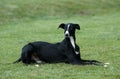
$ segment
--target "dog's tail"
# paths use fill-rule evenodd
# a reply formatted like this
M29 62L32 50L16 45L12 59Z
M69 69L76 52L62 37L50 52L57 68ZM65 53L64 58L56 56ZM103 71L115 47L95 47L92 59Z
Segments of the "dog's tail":
M13 64L18 63L22 60L21 57L19 59L13 62Z
M23 60L22 59L20 56L20 58L13 62L13 64L18 63ZM27 44L31 46L34 48L36 47L31 43Z

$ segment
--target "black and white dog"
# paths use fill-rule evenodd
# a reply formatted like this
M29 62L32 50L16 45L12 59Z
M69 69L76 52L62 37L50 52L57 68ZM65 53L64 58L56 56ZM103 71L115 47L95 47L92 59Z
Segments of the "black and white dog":
M37 63L43 63L41 62L48 63L58 63L62 62L70 64L79 65L97 65L101 63L101 62L94 60L85 60L81 59L80 53L80 49L78 45L76 43L75 31L76 29L80 30L80 28L79 24L75 24L71 23L66 24L62 23L63 24L60 24L58 28L60 28L64 29L64 33L65 37L63 41L55 44L53 44L46 42L33 42L26 45L22 48L22 50L21 57L16 61L14 63L20 62L21 61L26 64Z

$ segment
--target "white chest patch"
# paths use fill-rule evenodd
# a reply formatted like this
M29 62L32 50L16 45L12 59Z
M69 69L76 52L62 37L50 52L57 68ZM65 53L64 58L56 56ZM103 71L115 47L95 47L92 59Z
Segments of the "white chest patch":
M70 41L73 47L76 54L80 54L79 53L78 51L75 51L75 42L72 36L70 37Z
M79 52L77 51L74 52L77 54L79 54Z
M71 35L70 40L70 41L74 49L75 49L75 43L73 37Z

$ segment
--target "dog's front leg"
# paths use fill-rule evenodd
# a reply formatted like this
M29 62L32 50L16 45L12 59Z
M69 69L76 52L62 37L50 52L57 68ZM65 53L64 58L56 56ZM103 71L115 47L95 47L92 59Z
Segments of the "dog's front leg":
M81 59L80 61L85 65L103 65L103 63L96 60L85 60Z
M76 65L95 65L101 66L105 65L101 62L94 60L73 60L71 63L71 64Z
M69 54L68 57L68 61L70 64L77 65L102 65L104 64L100 62L95 60L83 60L79 58L78 57L77 55L73 54Z
M68 60L69 64L78 65L83 65L84 64L81 60L79 56L74 53L69 54L71 53L68 54L70 55L67 55Z

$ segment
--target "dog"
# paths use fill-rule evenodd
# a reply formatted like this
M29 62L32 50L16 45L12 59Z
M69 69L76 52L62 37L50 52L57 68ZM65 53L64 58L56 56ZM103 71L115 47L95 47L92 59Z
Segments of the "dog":
M75 33L76 29L79 30L80 30L80 28L79 24L71 23L66 23L68 24L63 23L61 24L60 24L58 28L60 28L64 29L64 36L65 36L63 40L60 42L54 44L46 42L38 41L40 42L33 42L29 43L22 48L22 50L21 57L16 61L13 63L17 63L21 61L25 64L27 65L29 64L36 63L40 64L41 63L64 63L76 65L97 65L101 63L101 62L94 60L85 60L81 59L80 53L80 49L78 45L76 44L76 40Z

